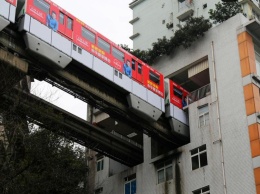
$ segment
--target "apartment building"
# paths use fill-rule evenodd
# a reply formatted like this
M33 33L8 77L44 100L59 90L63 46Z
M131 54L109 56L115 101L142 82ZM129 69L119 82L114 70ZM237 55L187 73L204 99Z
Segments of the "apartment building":
M89 150L88 155L88 163L91 167L88 179L92 186L90 193L115 194L226 194L249 194L260 193L260 118L259 114L260 108L260 24L255 17L247 18L241 13L220 24L216 25L206 33L204 37L195 42L189 49L178 48L172 55L159 57L154 66L168 78L180 85L190 92L188 108L186 110L189 116L190 142L176 149L164 149L162 145L154 139L146 135L140 134L136 131L136 135L124 134L118 134L116 129L121 127L121 131L130 131L127 127L105 114L95 110L91 120L107 129L115 129L110 132L129 140L143 148L144 158L142 163L133 167L129 167ZM152 4L161 5L160 9L168 9L166 4L174 1L136 0L130 4L136 18L135 9L143 13L137 19L132 21L135 30L139 31L139 35L133 38L135 48L145 49L150 47L152 42L162 35L170 36L168 28L157 33L152 31L147 27L138 27L139 23L144 22L145 14L144 7ZM242 6L255 13L251 2ZM150 35L141 36L145 29ZM203 9L194 9L193 14L199 11L203 12ZM195 7L195 2L203 4L202 1L191 1ZM208 8L214 4L206 2ZM161 21L160 17L151 21ZM147 8L150 13L155 9ZM156 17L155 13L150 15L150 17Z
M130 22L133 26L133 33L130 37L133 41L133 48L136 49L146 50L147 48L151 48L152 43L157 41L158 38L162 38L164 37L169 38L173 36L175 31L178 29L178 24L182 24L190 16L197 17L202 16L205 18L210 18L208 13L210 9L215 9L215 4L222 1L218 0L210 0L212 1L204 0L148 0L134 0L129 6L133 11L133 18ZM244 14L250 19L257 18L259 21L260 17L260 0L238 0L242 7Z

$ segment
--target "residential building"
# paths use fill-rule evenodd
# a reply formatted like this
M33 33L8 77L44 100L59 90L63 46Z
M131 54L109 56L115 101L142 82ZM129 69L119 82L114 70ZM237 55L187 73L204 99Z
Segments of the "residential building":
M204 37L195 42L189 49L178 48L172 55L160 57L154 66L166 76L181 85L190 92L190 101L188 107L190 130L190 143L173 150L159 151L161 148L157 141L144 134L141 142L140 137L136 140L143 146L144 154L144 161L139 165L129 168L118 163L108 158L93 154L96 174L91 179L95 179L95 193L132 194L164 194L168 193L179 194L199 194L220 193L235 194L239 193L248 194L260 193L260 122L259 117L260 103L260 24L255 20L250 20L239 14L214 27L207 32ZM98 123L104 124L108 122L107 117L96 121ZM93 116L94 120L103 114ZM119 125L113 121L114 125Z
M196 17L200 16L204 16L204 18L210 18L208 13L210 9L215 9L215 4L222 1L218 0L213 0L209 1L205 0L151 0L135 0L130 3L129 7L133 10L133 18L130 22L133 26L133 35L129 38L133 40L133 48L136 49L147 50L145 49L151 48L152 43L157 41L158 38L162 38L164 37L169 38L173 36L175 31L178 29L178 25L183 23L190 16ZM238 0L242 7L244 14L250 19L256 18L260 20L260 0Z

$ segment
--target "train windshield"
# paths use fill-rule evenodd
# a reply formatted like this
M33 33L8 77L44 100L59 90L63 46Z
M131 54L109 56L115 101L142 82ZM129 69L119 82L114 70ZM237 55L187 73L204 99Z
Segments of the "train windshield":
M49 14L50 6L50 5L43 0L34 0L34 5L38 8L43 11L47 14Z
M174 96L178 97L178 98L182 99L183 93L178 89L174 87L173 90Z
M159 85L160 83L160 76L151 71L149 73L149 79L155 83Z

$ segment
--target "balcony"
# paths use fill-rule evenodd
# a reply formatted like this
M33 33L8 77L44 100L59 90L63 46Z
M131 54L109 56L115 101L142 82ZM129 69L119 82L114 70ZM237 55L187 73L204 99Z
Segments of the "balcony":
M211 91L210 84L208 84L200 88L199 89L192 92L187 96L188 100L188 102L187 100L188 104L190 104L203 98L209 95L210 95Z
M194 7L193 0L179 0L179 12L177 16L177 20L178 19L181 21L183 21L188 17L192 15L194 11Z

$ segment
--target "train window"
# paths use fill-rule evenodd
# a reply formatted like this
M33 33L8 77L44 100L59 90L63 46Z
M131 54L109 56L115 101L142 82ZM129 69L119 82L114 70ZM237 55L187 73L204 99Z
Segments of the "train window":
M109 53L110 53L110 44L103 40L104 39L98 38L98 46L105 51Z
M78 53L81 54L82 54L82 50L79 46L78 48Z
M72 30L73 20L72 19L68 17L67 20L67 28L71 30Z
M64 15L61 11L59 17L59 22L60 24L64 24Z
M124 53L117 49L113 47L112 48L112 55L116 58L122 62L124 62Z
M138 73L141 74L142 74L142 65L138 63Z
M160 83L160 76L151 71L149 73L149 79L155 83L159 85Z
M82 36L91 42L95 44L95 34L84 27L82 27Z
M38 8L43 11L47 14L49 14L50 6L50 5L43 0L34 0L34 5Z
M132 69L135 70L135 60L132 60Z
M73 50L76 51L77 49L77 47L74 43L73 45Z
M177 98L182 99L182 97L183 93L178 89L174 87L173 90L174 96L179 97Z

